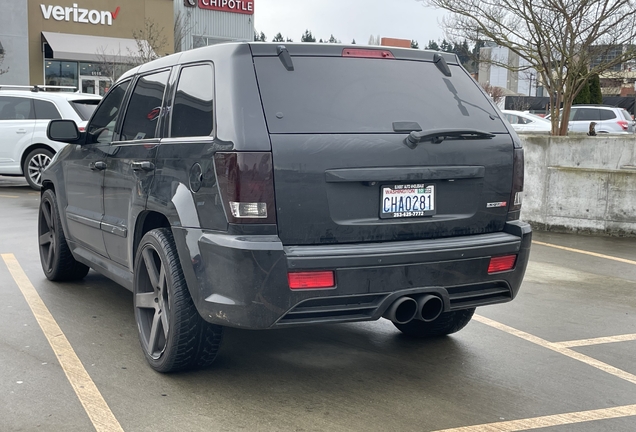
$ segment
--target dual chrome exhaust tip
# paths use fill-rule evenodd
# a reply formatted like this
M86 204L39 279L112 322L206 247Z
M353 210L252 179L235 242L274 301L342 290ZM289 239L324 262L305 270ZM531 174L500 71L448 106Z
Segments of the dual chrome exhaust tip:
M398 324L405 324L415 319L427 322L433 321L439 317L444 308L443 300L439 296L428 294L424 294L411 297L405 296L399 298L392 303L382 316Z

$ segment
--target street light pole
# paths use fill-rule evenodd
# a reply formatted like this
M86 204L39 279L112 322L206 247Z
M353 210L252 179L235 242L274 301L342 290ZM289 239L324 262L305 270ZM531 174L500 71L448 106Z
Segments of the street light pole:
M531 72L530 74L530 79L528 95L530 98L531 94L532 82L534 76Z

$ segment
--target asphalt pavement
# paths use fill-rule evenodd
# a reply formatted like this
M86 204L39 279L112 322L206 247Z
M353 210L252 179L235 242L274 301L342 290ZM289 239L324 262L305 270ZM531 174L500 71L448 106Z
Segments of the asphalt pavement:
M40 265L37 244L37 216L39 193L30 189L22 179L0 177L0 431L448 431L459 432L536 430L545 431L636 431L636 239L596 237L535 232L530 262L520 294L512 303L478 308L475 318L463 331L447 337L419 342L403 336L387 321L291 328L267 331L227 330L217 361L210 369L167 375L157 374L147 366L138 341L130 292L93 271L80 283L52 283L45 278Z

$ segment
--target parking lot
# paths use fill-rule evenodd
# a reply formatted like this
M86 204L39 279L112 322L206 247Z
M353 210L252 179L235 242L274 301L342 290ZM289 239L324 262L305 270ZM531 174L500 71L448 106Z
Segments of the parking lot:
M130 292L93 271L80 283L51 283L45 278L40 266L37 243L37 212L40 196L21 179L0 178L0 431L186 431L515 431L519 430L572 431L632 431L636 429L636 252L634 239L592 237L535 232L530 264L520 293L512 303L480 308L467 328L449 337L422 341L407 339L387 320L264 331L229 330L213 368L163 376L147 366L138 341Z

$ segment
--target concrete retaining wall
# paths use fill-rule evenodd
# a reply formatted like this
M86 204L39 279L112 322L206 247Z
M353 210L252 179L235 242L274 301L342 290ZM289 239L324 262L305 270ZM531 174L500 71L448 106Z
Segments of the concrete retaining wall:
M521 217L539 229L625 236L636 236L636 136L615 136L593 137L581 136L557 137L541 135L520 135L525 151L525 179L524 198Z

